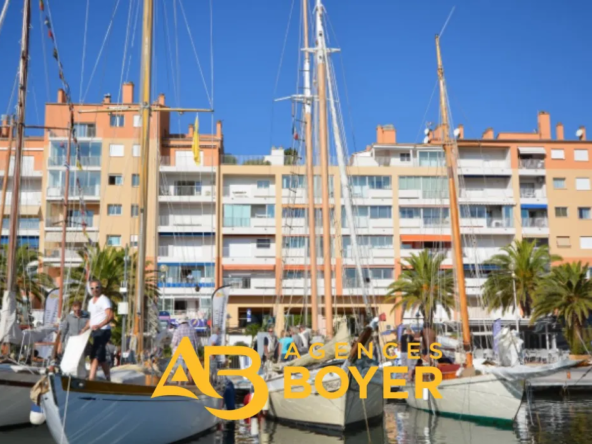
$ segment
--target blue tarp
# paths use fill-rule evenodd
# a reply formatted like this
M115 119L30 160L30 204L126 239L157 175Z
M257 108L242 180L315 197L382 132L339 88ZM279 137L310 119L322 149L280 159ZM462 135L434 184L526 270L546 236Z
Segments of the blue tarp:
M521 209L526 210L533 209L531 210L542 209L547 209L547 204L522 204L521 207Z

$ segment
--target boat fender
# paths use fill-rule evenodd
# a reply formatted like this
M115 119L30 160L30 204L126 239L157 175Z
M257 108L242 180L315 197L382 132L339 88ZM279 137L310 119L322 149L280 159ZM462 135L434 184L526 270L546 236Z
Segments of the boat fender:
M227 410L236 410L236 394L234 384L229 379L226 384L223 397L225 405Z
M31 424L36 425L40 425L44 423L46 419L45 415L41 407L34 403L32 403L30 414L30 420Z
M251 400L253 396L253 393L249 393L244 397L243 401L243 405L245 406L248 405Z

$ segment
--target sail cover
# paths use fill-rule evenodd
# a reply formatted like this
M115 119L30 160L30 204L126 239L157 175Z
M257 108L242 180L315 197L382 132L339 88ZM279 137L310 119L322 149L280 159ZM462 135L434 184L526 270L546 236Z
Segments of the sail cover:
M5 291L3 296L2 309L0 313L0 343L9 343L18 345L21 344L22 337L22 333L16 321L16 298L14 293L9 291Z
M221 345L225 345L225 335L227 316L227 308L230 290L230 286L223 286L214 291L212 298L212 329L220 328L221 334Z
M489 374L494 375L500 379L511 381L541 377L551 375L565 369L575 367L583 361L564 360L551 364L532 366L522 365L518 365L511 367L502 367L490 365L486 365L484 360L474 360L474 368L485 374Z

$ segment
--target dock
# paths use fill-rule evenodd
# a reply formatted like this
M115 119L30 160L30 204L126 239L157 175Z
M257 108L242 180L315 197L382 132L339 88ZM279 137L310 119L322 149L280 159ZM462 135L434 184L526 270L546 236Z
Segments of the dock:
M559 392L563 391L586 392L592 392L592 371L591 367L580 367L578 368L574 368L569 371L564 371L548 376L537 378L530 381L530 388L535 392Z

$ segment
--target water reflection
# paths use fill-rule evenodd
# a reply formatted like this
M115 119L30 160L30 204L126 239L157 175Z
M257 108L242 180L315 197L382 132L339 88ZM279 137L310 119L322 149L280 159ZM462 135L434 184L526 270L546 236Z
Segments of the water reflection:
M427 413L408 408L403 404L390 404L386 406L383 424L371 427L368 433L365 429L342 436L329 436L268 421L244 421L225 424L221 430L191 441L194 444L363 444L369 443L376 444L499 444L592 444L592 397L588 395L568 398L540 398L532 401L530 412L525 402L518 414L514 427L510 429L502 429L469 422L434 416ZM33 444L48 444L53 442L46 426L8 430L0 430L0 443Z

